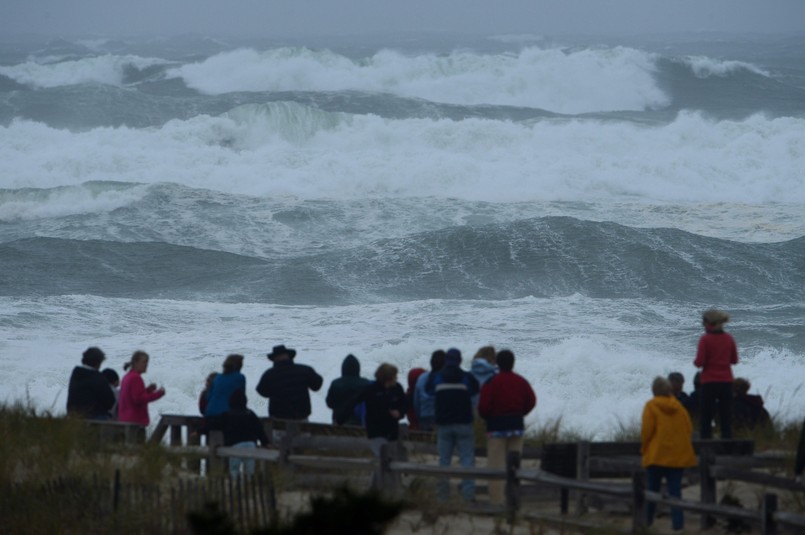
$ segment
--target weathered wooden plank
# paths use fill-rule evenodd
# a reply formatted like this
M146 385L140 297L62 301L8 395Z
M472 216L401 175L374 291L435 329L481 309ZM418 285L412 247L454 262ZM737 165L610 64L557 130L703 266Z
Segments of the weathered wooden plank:
M300 455L290 454L287 459L289 463L299 466L337 470L358 469L370 470L375 468L376 464L375 459L369 458L354 458L334 457L316 456Z
M482 467L471 467L428 465L424 464L407 462L390 462L390 469L394 472L415 475L428 475L436 477L470 478L481 479L505 479L507 472L503 469L498 469Z
M773 487L777 489L790 490L805 490L802 484L798 483L792 479L754 471L727 466L713 465L709 470L711 475L715 478L733 480Z
M555 475L544 471L540 469L521 469L516 473L521 480L545 484L567 489L594 492L598 493L631 498L632 494L632 489L631 485L612 483L608 484L592 482L583 482L573 479Z
M652 502L706 515L717 516L741 519L759 523L763 520L759 511L754 511L738 507L714 504L708 504L664 496L657 492L645 491L645 499Z

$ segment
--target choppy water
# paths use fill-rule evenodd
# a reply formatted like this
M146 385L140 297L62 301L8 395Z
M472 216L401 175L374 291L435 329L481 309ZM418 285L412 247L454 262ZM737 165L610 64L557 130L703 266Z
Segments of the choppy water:
M701 309L717 306L730 310L742 360L734 373L749 378L777 418L794 421L805 413L805 171L805 42L797 37L679 36L640 42L518 36L475 38L430 35L376 41L354 38L308 43L200 39L136 41L97 40L0 43L0 361L0 400L28 398L39 407L63 410L68 374L87 345L100 345L118 369L136 347L153 354L149 374L170 392L152 411L193 413L202 379L232 350L246 354L245 374L253 386L268 363L263 356L272 345L285 342L331 381L348 351L360 356L367 376L382 361L422 367L435 347L458 346L469 358L477 347L490 343L515 350L518 370L532 380L540 400L531 425L561 418L564 426L604 437L618 424L636 421L653 377L677 369L690 378ZM329 420L322 394L314 397L314 420ZM263 413L265 404L253 393L249 403Z

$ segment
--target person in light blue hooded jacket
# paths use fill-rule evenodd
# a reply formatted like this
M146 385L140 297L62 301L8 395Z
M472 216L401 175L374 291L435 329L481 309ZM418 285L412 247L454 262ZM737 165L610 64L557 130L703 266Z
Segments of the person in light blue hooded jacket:
M432 353L430 361L431 370L424 373L419 376L415 386L413 399L414 407L418 420L419 429L423 431L433 431L435 423L435 399L434 395L428 393L427 388L429 382L432 386L436 374L445 365L446 352L440 349Z
M496 349L492 346L482 346L476 353L471 363L470 372L478 382L481 387L493 377L497 374L498 370L496 359ZM478 407L479 395L475 395L472 399L473 407Z

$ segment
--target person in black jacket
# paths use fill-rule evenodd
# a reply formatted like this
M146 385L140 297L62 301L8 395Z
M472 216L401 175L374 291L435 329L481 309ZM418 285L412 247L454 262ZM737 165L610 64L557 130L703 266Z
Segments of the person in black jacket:
M351 407L353 401L372 381L360 376L361 364L354 355L350 354L343 360L340 377L332 381L328 390L326 398L326 404L333 411L332 420L337 423L337 415L348 403ZM358 405L352 411L349 417L343 424L362 426L365 406Z
M269 444L269 440L261 422L255 413L247 408L247 398L243 389L236 389L229 398L229 411L206 417L202 431L206 431L214 429L219 429L223 431L224 439L224 445L228 447L245 448L256 448L258 441L263 448ZM238 477L242 465L244 475L254 474L255 463L253 459L246 459L235 457L230 457L229 462L230 477Z
M116 403L116 397L108 381L99 370L102 363L105 359L105 354L98 347L90 347L82 354L82 364L73 369L69 382L66 408L68 413L94 420L110 420L109 412Z
M294 363L296 351L283 345L273 346L272 352L266 356L274 363L272 367L263 374L255 390L261 395L269 399L268 415L274 418L304 421L308 418L311 412L311 407L309 391L318 391L323 383L323 379L312 367Z
M365 388L353 401L353 406L364 403L366 408L366 431L374 454L379 456L381 444L397 441L399 436L399 421L404 417L407 410L407 399L403 388L397 381L398 369L391 364L383 363L377 369L375 373L375 381ZM348 415L351 411L340 411Z

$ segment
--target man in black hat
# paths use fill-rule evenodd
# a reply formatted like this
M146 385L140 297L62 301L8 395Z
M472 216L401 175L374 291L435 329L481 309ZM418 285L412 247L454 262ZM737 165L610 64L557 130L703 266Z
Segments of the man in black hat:
M255 390L261 395L269 399L268 413L270 417L283 419L298 420L306 420L311 412L309 390L318 391L323 383L323 379L311 366L296 364L293 360L297 352L293 349L287 348L283 345L273 346L272 352L267 355L274 365L263 374Z
M96 347L90 347L82 354L82 364L74 368L69 381L67 403L67 409L68 413L96 420L108 420L110 411L116 402L116 396L108 381L99 370L101 365L105 358L103 351Z

